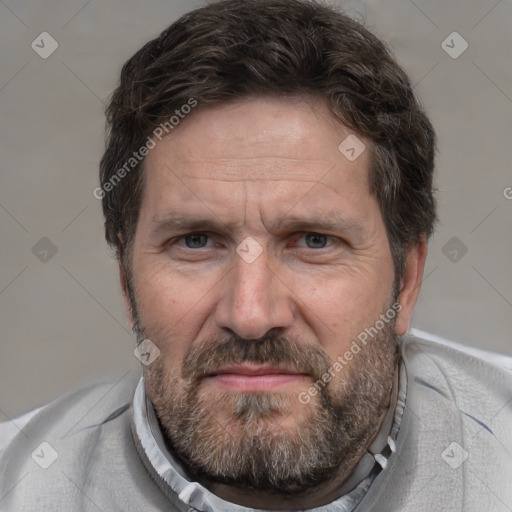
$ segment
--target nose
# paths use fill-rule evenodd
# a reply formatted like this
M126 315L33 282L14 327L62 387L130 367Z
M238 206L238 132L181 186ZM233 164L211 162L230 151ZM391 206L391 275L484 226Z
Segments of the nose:
M294 312L291 292L284 283L278 272L270 267L268 259L265 252L250 264L240 257L236 256L231 271L224 277L219 291L221 293L215 315L217 326L221 329L233 332L245 339L251 340L260 339L272 329L282 329L292 326Z

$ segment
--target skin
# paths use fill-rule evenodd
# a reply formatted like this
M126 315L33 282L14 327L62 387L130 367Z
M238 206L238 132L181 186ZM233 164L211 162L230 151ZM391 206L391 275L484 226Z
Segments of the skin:
M373 323L388 304L394 280L393 261L377 199L370 193L368 181L369 150L351 162L337 148L352 131L337 122L321 100L255 98L201 109L190 115L174 133L156 144L145 160L146 182L133 246L132 279L139 314L147 336L159 346L161 362L168 374L179 377L187 350L211 338L235 334L247 340L256 340L271 331L303 340L325 352L333 360L348 349L358 334ZM407 250L405 271L401 279L399 300L402 307L396 318L395 334L405 334L419 293L427 250L424 240ZM298 498L273 496L274 508L312 508L337 498L336 489L351 473L337 474L331 485ZM264 494L216 484L211 488L220 498L251 507L266 502ZM170 212L219 223L215 229L164 223ZM263 251L260 256L249 264L235 250L246 237L252 237ZM292 414L282 418L276 428L290 429L308 414L308 406L297 402ZM306 377L279 383L277 389L298 395L313 384ZM189 248L185 236L191 232L208 234L207 247ZM332 217L333 213L355 224L324 229L317 221ZM209 378L202 384L211 396L226 391L226 382ZM307 233L325 234L325 247L308 247ZM285 224L292 220L305 220L317 217L307 229ZM120 279L124 290L128 315L132 317L123 268ZM228 392L245 392L228 386ZM148 386L148 397L154 391ZM370 142L359 137L368 147Z

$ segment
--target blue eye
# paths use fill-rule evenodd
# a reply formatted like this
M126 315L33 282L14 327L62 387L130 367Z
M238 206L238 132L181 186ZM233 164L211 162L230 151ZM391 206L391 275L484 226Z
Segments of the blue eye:
M328 238L330 238L326 235L317 233L307 233L304 237L307 247L313 249L319 249L327 247Z
M208 240L208 235L201 233L195 233L184 236L183 239L188 249L189 248L194 249L206 247Z

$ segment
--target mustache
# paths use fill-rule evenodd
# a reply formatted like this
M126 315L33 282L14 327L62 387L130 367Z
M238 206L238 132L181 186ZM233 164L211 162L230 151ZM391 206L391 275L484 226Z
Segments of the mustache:
M192 383L214 373L222 367L228 365L236 365L246 363L276 365L285 367L297 372L311 376L315 381L321 378L327 372L331 365L328 355L320 348L298 342L298 339L269 334L257 340L248 340L234 334L228 338L221 340L214 338L192 347L188 350L183 361L181 375L183 379Z

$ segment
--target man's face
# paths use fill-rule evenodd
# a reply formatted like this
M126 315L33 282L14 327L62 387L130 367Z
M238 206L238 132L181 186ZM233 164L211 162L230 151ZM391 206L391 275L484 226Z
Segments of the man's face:
M131 275L133 315L139 331L160 348L160 357L145 370L147 392L167 435L168 444L192 471L214 481L291 492L328 479L344 464L347 469L375 433L387 404L396 361L396 334L392 319L348 361L345 357L342 369L334 372L331 365L349 350L359 334L376 322L395 302L393 263L378 202L370 193L368 177L369 155L367 150L354 160L337 148L351 132L337 122L323 103L272 99L250 99L196 111L148 154L145 164L146 181L134 243ZM307 392L331 367L331 380L316 393Z

